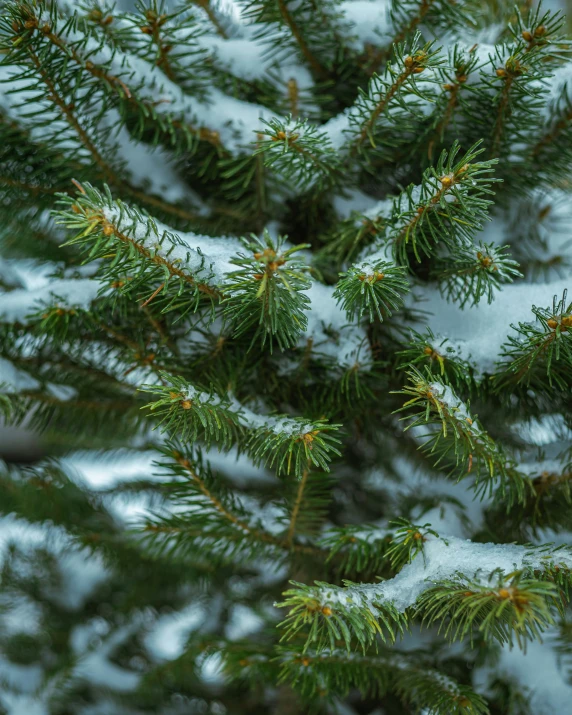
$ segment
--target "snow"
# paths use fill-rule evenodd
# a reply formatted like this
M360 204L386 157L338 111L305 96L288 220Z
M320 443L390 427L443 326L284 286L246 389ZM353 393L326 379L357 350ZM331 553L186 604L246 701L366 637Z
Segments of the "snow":
M545 715L564 714L570 711L570 704L572 700L572 687L569 682L569 663L567 657L562 658L555 649L558 632L554 627L544 635L544 642L533 641L527 644L526 652L505 646L500 650L499 659L493 668L489 666L477 668L473 676L474 687L486 694L494 680L514 680L523 691L527 699L530 713L536 715Z
M95 299L101 286L100 282L90 279L54 279L39 288L31 289L18 289L6 292L0 294L0 321L27 323L30 315L40 310L42 304L70 309L78 309L87 310Z
M205 456L211 467L214 472L221 472L235 485L239 487L244 487L250 485L276 483L277 478L269 471L261 466L256 466L247 455L243 453L239 453L235 446L226 452L223 452L213 448L207 451Z
M334 197L333 204L338 215L341 219L345 219L349 218L352 212L357 212L366 215L370 215L370 211L375 212L380 202L374 198L357 189L350 189L345 191L345 194Z
M156 622L145 638L145 645L157 660L172 660L179 657L184 651L186 642L191 632L199 627L204 623L206 616L206 609L199 603L192 603L183 610L159 616Z
M572 430L568 427L564 414L548 414L540 417L532 417L527 420L520 421L512 425L511 429L518 438L527 444L541 447L559 442L572 439Z
M350 135L350 119L352 111L352 107L350 107L330 119L319 128L328 138L333 148L339 150L349 143Z
M376 604L392 604L398 611L403 612L409 607L413 605L422 593L441 581L453 578L461 573L463 579L474 579L483 583L488 583L488 577L494 570L507 574L528 567L541 568L545 561L540 554L531 554L525 546L488 543L477 543L451 536L436 538L428 535L424 544L424 556L419 556L401 570L393 579L377 584L365 584L343 588L329 587L319 587L319 597L323 605L333 605L341 603L350 608L355 605L369 608L375 615L377 611ZM572 555L560 551L554 554L554 562L572 566Z
M352 29L356 37L356 45L361 48L367 44L384 47L391 44L395 31L390 18L391 0L344 0L340 5L340 10L348 21L353 25Z
M140 678L139 674L125 669L110 661L110 657L113 653L131 634L135 629L133 624L120 628L104 639L96 639L97 647L92 647L89 638L93 631L93 625L88 624L83 626L77 626L72 633L70 639L77 661L72 673L76 678L86 680L91 684L109 688L117 692L131 692L138 686Z
M552 76L548 81L548 101L543 105L546 119L546 121L551 123L554 119L554 106L564 95L568 100L572 99L572 63L565 62L557 68Z
M38 389L40 385L38 381L26 372L18 368L6 359L0 357L0 392L6 394L17 393L23 391Z
M456 395L454 391L449 385L445 385L441 383L435 382L430 384L430 388L433 393L438 399L441 404L456 420L466 422L473 432L479 432L478 424L474 420L469 412L467 407L463 401Z
M152 478L161 482L161 478L152 474L158 469L152 465L160 456L157 452L149 451L140 452L127 449L121 449L108 454L99 454L88 451L73 452L60 460L64 467L69 467L78 472L79 481L92 490L108 490L133 480Z
M516 331L511 328L511 324L534 322L532 306L548 308L552 305L554 295L561 297L565 289L572 290L572 281L568 278L545 284L525 283L521 281L503 286L503 290L497 293L492 305L482 301L477 305L462 309L456 304L447 302L437 289L426 287L419 294L423 299L417 303L417 307L432 314L427 319L427 324L436 335L450 340L452 346L459 350L463 358L471 363L482 373L494 371L494 366L509 335L516 335Z
M236 604L232 609L230 615L230 619L225 629L225 635L229 640L234 641L243 639L255 633L261 629L264 624L263 619L259 616L250 608L241 604Z
M253 142L254 132L259 125L261 116L268 120L275 115L261 105L252 104L227 95L215 88L211 88L206 101L201 101L187 95L181 87L166 77L158 67L138 56L121 51L116 48L112 51L107 47L102 47L94 40L89 40L81 54L96 65L106 68L109 73L119 78L140 100L152 102L154 109L159 115L166 114L180 118L197 128L202 127L218 132L221 142L228 151L239 154L243 147ZM77 41L82 37L72 30L68 30L64 35L68 41Z
M0 566L8 552L10 545L15 544L20 550L27 552L39 548L51 547L58 556L59 571L62 582L61 587L49 594L66 607L73 610L78 610L97 586L107 575L107 571L99 556L88 554L87 550L78 548L66 532L61 528L53 526L43 526L27 522L12 515L0 518Z
M327 286L321 283L314 281L306 293L310 302L310 309L307 315L308 321L307 328L299 340L299 347L305 347L310 339L312 343L312 351L344 369L351 368L357 365L365 369L370 369L372 360L371 351L365 328L357 324L348 323L345 311L339 306L333 296L335 286ZM336 335L331 335L332 330Z

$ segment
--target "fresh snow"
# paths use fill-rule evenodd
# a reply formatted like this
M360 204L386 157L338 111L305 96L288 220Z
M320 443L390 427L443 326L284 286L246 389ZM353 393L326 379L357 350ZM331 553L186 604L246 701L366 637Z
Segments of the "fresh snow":
M339 306L333 296L335 286L327 286L321 283L314 281L306 293L310 302L310 309L307 315L308 323L306 330L299 340L299 346L304 347L312 340L312 351L316 354L324 357L342 368L347 369L358 365L365 369L370 369L372 360L371 351L365 328L354 323L348 323L345 311Z
M527 697L530 715L564 715L570 711L572 699L572 686L569 681L569 671L570 667L569 656L556 650L558 634L557 628L553 628L544 635L544 642L533 641L527 644L526 652L504 645L500 650L498 660L493 667L487 665L479 667L473 672L473 686L480 692L487 693L493 682L500 680L516 681Z
M59 306L66 309L78 309L87 310L95 299L101 286L100 282L90 279L54 279L38 288L30 290L26 289L18 289L6 292L0 294L0 321L27 323L30 315L38 312L43 304L51 306Z
M26 372L18 368L6 359L0 357L0 392L5 394L18 393L22 391L33 390L38 389L40 385L38 381Z
M477 543L451 536L436 538L429 535L424 545L424 553L419 555L393 578L378 584L365 584L343 588L323 586L319 588L319 598L324 605L339 603L348 607L359 606L369 608L374 614L378 612L377 605L391 604L401 613L414 604L422 593L441 581L453 578L460 574L465 579L475 579L483 583L488 583L488 577L494 570L507 574L528 567L541 568L545 560L539 555L530 555L530 550L523 546L488 543ZM572 555L562 551L554 554L554 562L572 566Z
M545 284L519 282L503 286L503 290L498 292L492 304L482 301L475 306L462 309L456 304L448 302L436 288L426 287L415 294L422 297L414 305L419 311L428 312L429 316L421 315L420 320L431 328L434 334L442 338L449 338L452 347L458 349L459 353L482 373L494 371L494 366L500 355L502 346L507 340L508 336L517 334L510 326L519 322L530 323L536 321L532 311L532 305L543 308L550 308L554 296L561 298L564 290L572 291L572 283L571 279L562 279Z

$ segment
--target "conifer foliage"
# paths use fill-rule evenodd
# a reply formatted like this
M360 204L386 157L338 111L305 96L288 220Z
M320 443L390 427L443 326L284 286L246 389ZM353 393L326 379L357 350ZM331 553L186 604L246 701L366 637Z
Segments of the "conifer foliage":
M180 0L138 0L131 12L101 0L0 0L0 411L7 426L25 425L41 435L47 458L0 467L0 708L3 712L90 715L116 713L332 713L533 714L570 712L569 662L572 646L568 607L572 580L572 319L570 246L572 242L572 58L564 17L533 2L496 0Z

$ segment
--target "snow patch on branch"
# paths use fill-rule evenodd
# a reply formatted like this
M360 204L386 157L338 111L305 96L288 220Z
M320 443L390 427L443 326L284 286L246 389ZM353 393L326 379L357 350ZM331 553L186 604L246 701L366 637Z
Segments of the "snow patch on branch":
M413 605L422 593L442 581L457 577L466 580L476 580L486 584L491 572L498 571L506 574L526 568L542 568L547 562L547 558L531 552L527 547L509 544L479 543L454 537L428 537L424 545L424 553L402 569L393 579L377 584L364 584L345 588L321 587L319 597L324 605L342 604L347 607L358 606L369 608L374 615L378 613L378 605L391 604L401 613ZM562 551L553 554L554 562L572 568L572 555Z
M151 251L152 253L189 272L194 279L216 286L224 283L227 274L236 270L236 266L230 262L233 256L245 248L239 238L229 237L212 237L191 232L177 232L156 219L136 220L121 207L105 205L101 209L102 215L120 231Z

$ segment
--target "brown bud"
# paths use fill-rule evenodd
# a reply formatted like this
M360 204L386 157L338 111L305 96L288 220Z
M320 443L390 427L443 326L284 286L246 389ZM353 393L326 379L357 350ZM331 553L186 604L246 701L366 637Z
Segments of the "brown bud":
M409 56L407 56L404 60L404 65L408 68L409 68L414 64L414 60L413 57Z
M553 318L552 318L547 321L547 323L548 327L553 330L555 330L556 329L558 325L558 321Z
M443 84L443 89L445 89L447 91L454 91L456 87L456 85L455 84L447 83L445 84Z
M106 224L103 228L103 234L106 236L110 236L114 233L114 229L112 225L110 224Z
M423 72L425 68L423 67L416 67L413 69L413 73L416 74L418 74Z
M442 184L443 188L449 188L454 182L453 178L449 175L445 175L439 179L440 183Z
M507 599L511 597L511 593L508 589L504 588L501 588L498 593L499 597L503 599Z
M110 25L113 21L113 17L110 15L109 15L102 21L102 25L106 26Z
M310 663L310 662L309 658L305 657L303 658L302 658L301 662L304 667L308 667Z
M542 37L546 32L546 28L544 25L540 25L535 29L534 34L535 37Z
M507 75L507 73L505 69L503 68L497 68L496 71L496 75L500 78L505 78Z
M522 37L525 41L530 42L532 42L534 38L532 33L530 31L526 30L522 32Z
M188 410L191 409L192 405L192 403L191 401L187 399L188 400L184 400L181 402L181 406L184 410Z
M460 83L464 83L467 81L468 77L466 74L462 74L457 76L457 81Z
M322 614L327 617L329 617L331 616L333 612L331 608L327 606L324 606L321 610Z
M153 29L149 26L145 26L141 27L141 32L145 34L151 34L153 33Z

